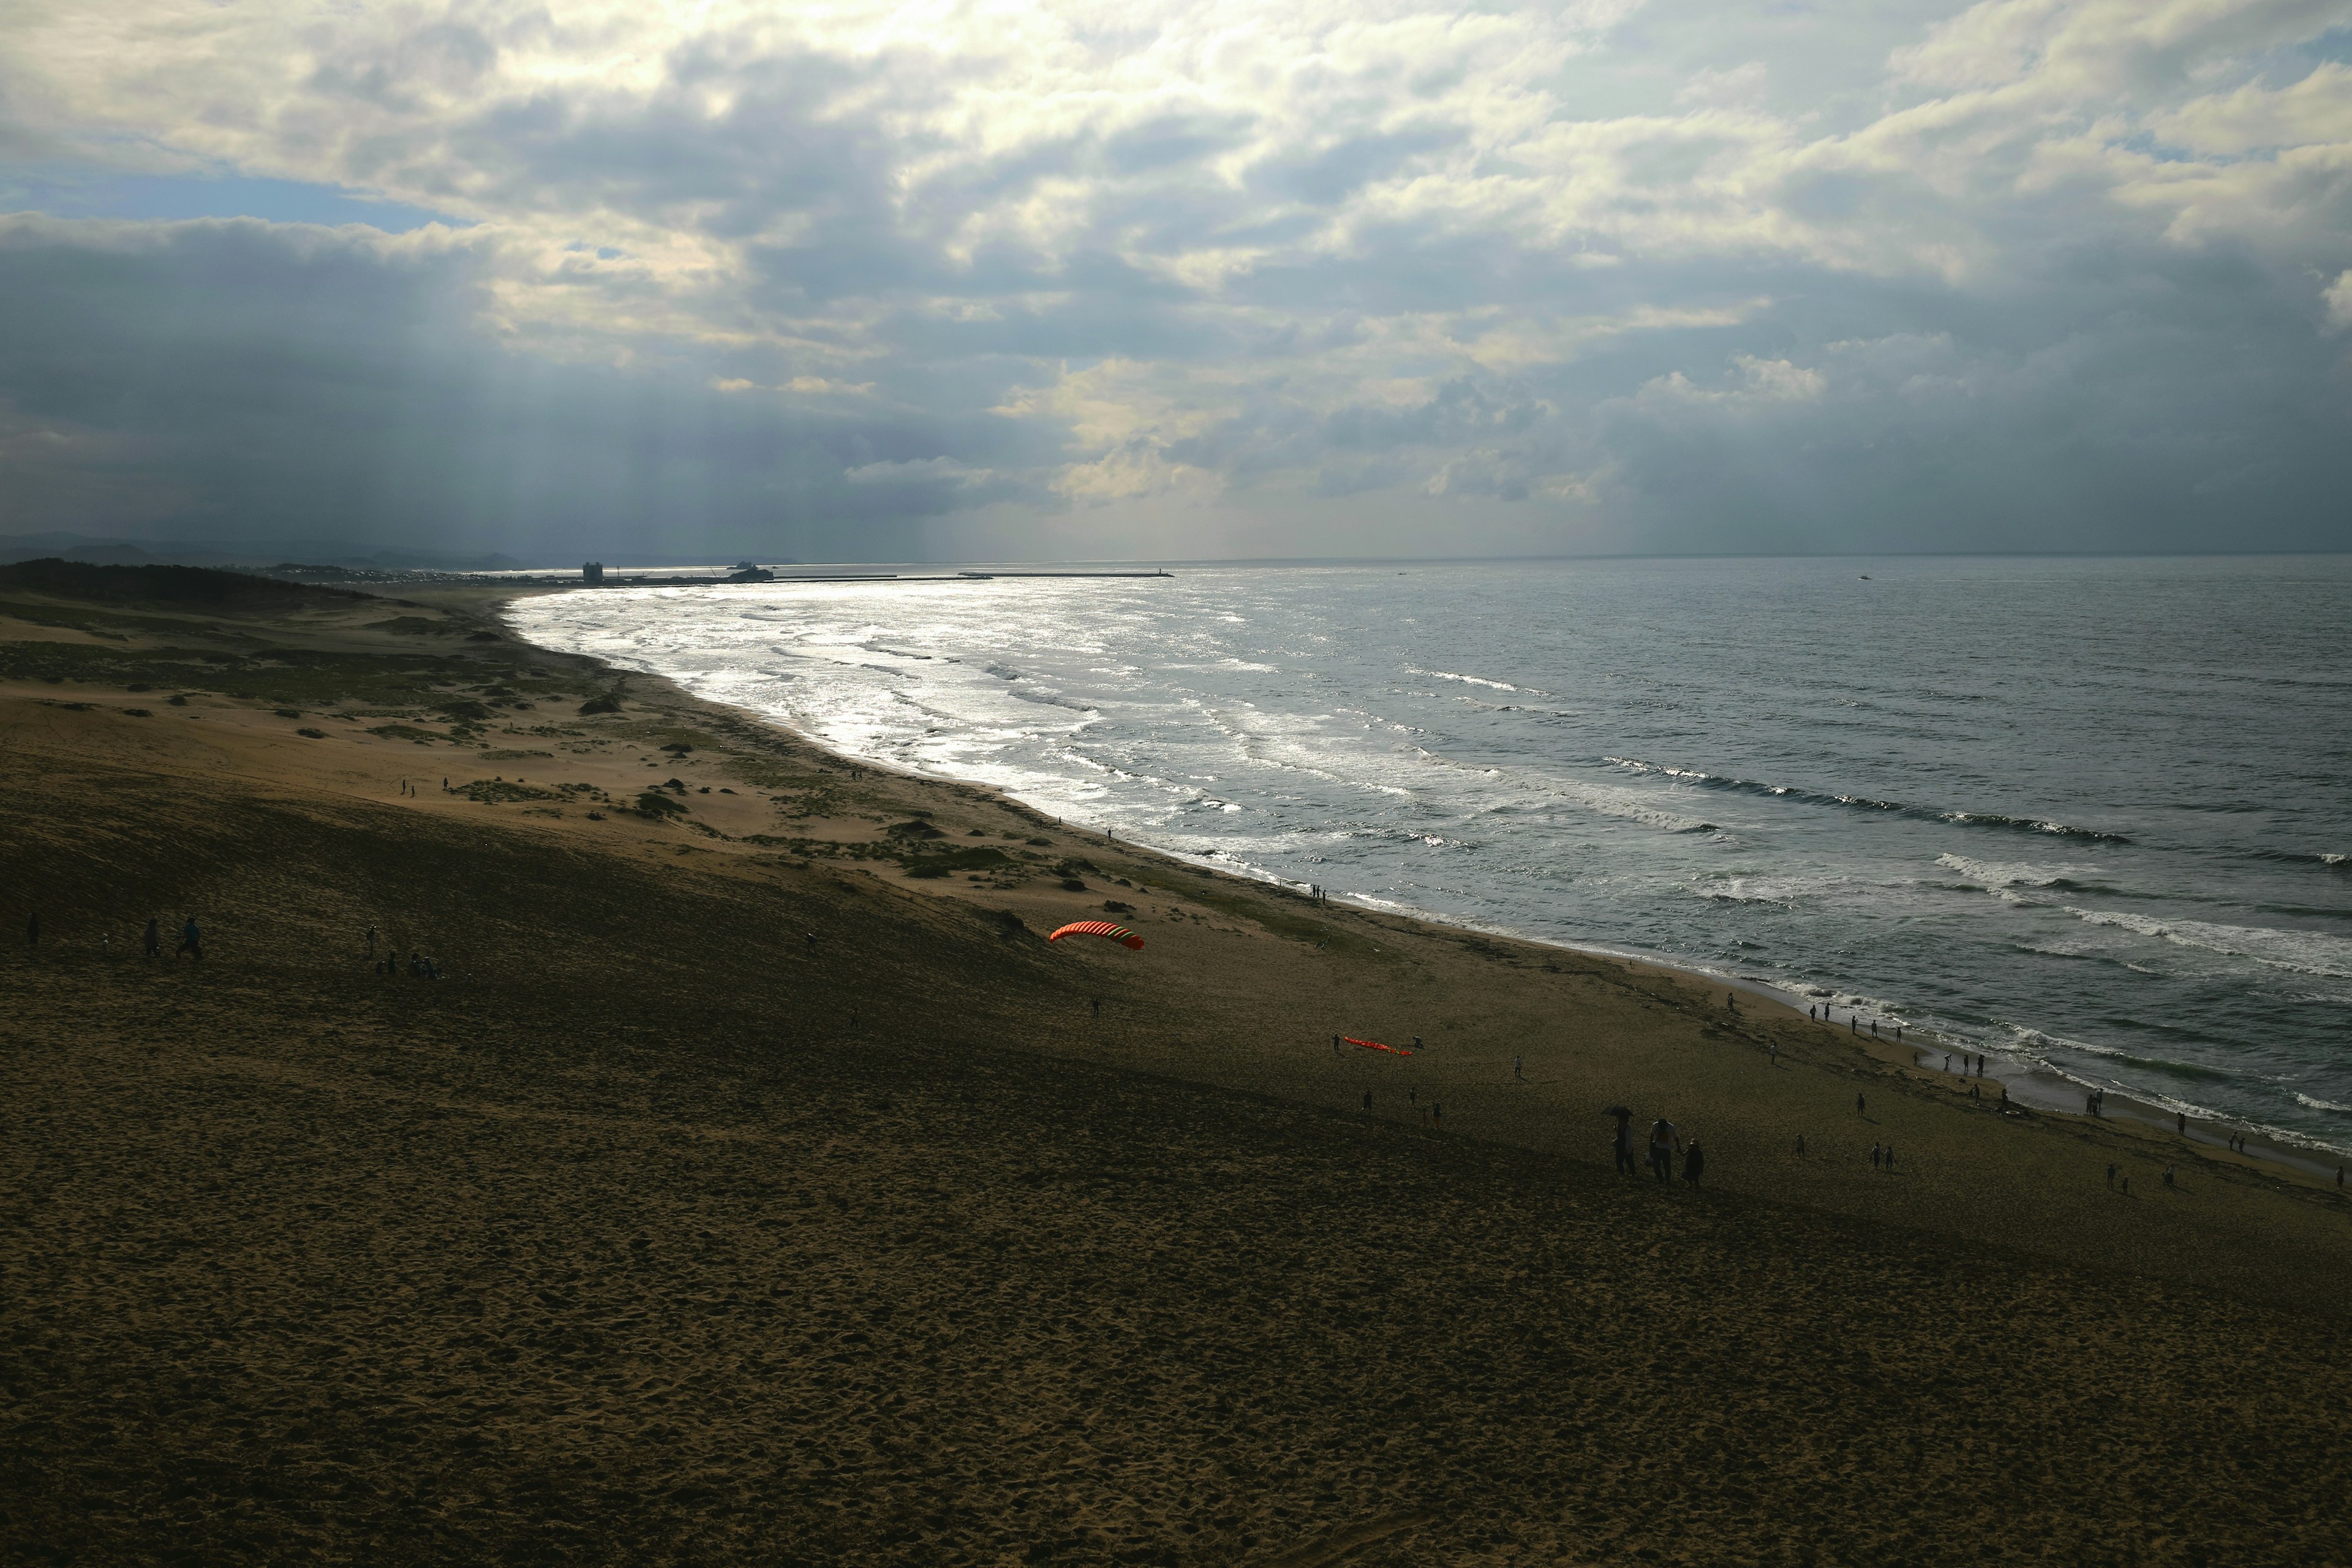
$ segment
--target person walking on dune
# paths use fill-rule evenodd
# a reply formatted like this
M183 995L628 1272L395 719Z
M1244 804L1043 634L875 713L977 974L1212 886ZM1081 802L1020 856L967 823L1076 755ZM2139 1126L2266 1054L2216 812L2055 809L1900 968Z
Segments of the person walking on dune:
M1704 1172L1705 1157L1699 1142L1695 1137L1688 1144L1685 1153L1683 1176L1686 1184L1696 1187Z
M142 947L146 957L151 960L160 959L162 952L160 929L160 921L156 918L152 917L146 923L142 935Z
M203 958L200 930L194 917L190 916L184 921L179 942L174 952L174 959L182 953L192 953L200 963Z
M1613 1142L1615 1172L1620 1174L1634 1175L1638 1173L1633 1153L1631 1128L1632 1110L1619 1105L1610 1112L1616 1121Z
M1650 1165L1656 1180L1663 1184L1671 1181L1673 1156L1679 1145L1678 1134L1673 1124L1663 1117L1654 1121L1649 1133L1648 1151Z

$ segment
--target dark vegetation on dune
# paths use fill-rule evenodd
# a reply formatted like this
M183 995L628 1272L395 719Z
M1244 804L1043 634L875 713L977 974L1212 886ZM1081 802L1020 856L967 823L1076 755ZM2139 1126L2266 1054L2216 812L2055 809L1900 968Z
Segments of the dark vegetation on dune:
M42 558L0 565L0 592L14 590L110 605L194 610L215 614L276 614L310 607L345 608L370 596L360 593L294 583L244 573L174 565L109 565Z

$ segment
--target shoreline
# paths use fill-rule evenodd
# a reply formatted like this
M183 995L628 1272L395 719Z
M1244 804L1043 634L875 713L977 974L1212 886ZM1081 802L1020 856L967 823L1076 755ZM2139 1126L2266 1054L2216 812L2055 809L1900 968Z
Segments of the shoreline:
M1190 874L1207 874L1242 884L1307 897L1310 885L1235 863L1222 851L1185 851L1118 835L1112 826L1081 825L994 784L908 768L898 763L862 757L761 710L696 693L656 671L624 668L596 655L551 647L524 637L505 613L515 601L583 591L577 584L536 584L520 591L498 584L487 606L509 637L546 656L584 661L618 678L657 682L690 703L707 704L775 732L842 765L888 776L910 786L986 795L1072 833L1091 834L1130 853L1141 853ZM2030 1114L2113 1127L2117 1121L2175 1137L2174 1112L2130 1089L2105 1089L2038 1059L2024 1058L1879 1011L1876 1021L1899 1023L1908 1032L1903 1042L1865 1034L1845 1036L1867 1055L1878 1047L1895 1056L1906 1053L1915 1070L1944 1078L1930 1056L1972 1054L1985 1057L1988 1071L1972 1081L2006 1087L2012 1102ZM1327 893L1328 907L1351 910L1377 919L1617 963L1685 984L1745 993L1798 1022L1807 1022L1808 994L1786 985L1620 945L1575 942L1483 926L1433 911L1357 895ZM2352 1152L2283 1129L2207 1115L2191 1117L2185 1139L2205 1155L2259 1168L2265 1164L2331 1187L2338 1171L2352 1165ZM2197 1139L2200 1129L2247 1137L2251 1148L2242 1154L2217 1139ZM2081 1098L2100 1089L2110 1114L2095 1117L2080 1108ZM1847 1013L1867 1025L1871 1011L1845 1004ZM1820 1028L1839 1035L1825 1007Z

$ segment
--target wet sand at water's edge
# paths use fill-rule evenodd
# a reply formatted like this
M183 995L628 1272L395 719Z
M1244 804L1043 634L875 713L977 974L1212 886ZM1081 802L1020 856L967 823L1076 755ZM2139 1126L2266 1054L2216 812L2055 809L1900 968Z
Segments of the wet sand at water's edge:
M2324 1563L2342 1560L2352 1215L2326 1184L2136 1125L2011 1115L1898 1053L1662 972L1333 908L1070 833L982 790L878 775L643 677L589 715L610 674L486 636L481 600L91 607L0 583L0 1558L28 1562L482 1561L870 1563ZM1602 1107L1619 1100L1705 1143L1704 1189L1614 1176ZM194 914L207 956L150 963L132 952L143 921ZM1132 925L1147 946L1045 944L1042 932L1088 916ZM368 928L449 977L374 973ZM1334 1032L1426 1047L1411 1059L1330 1049Z

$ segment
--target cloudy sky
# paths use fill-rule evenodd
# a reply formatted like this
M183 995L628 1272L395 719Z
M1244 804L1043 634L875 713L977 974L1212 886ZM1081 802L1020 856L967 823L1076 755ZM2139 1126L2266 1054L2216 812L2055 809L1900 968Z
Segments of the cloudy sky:
M356 4L350 0L0 0L0 531L316 541L571 558L653 550L847 559L2040 549L2352 549L2352 0L1583 0L1457 6L1403 0L1123 0L1118 4Z

